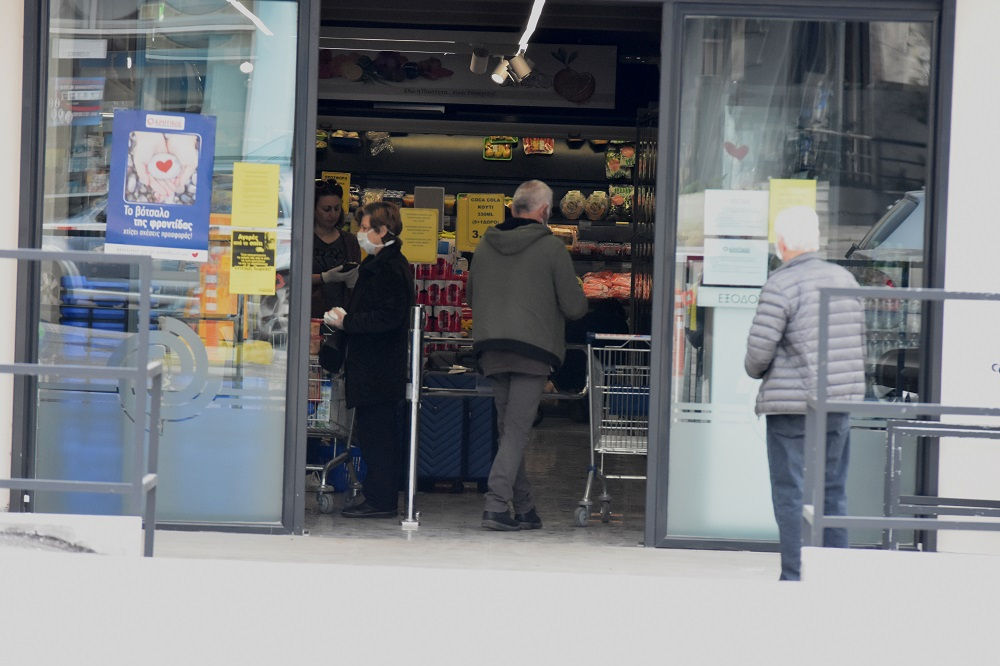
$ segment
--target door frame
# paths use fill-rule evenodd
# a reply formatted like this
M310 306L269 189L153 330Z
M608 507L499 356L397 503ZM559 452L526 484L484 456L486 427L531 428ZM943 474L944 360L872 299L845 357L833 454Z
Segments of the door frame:
M953 67L955 20L955 0L843 0L832 2L820 0L772 0L766 5L753 5L733 0L695 2L664 0L661 42L660 122L656 188L658 201L666 203L657 207L654 243L654 276L659 276L660 297L653 300L652 337L660 343L653 346L651 361L651 413L648 454L644 545L654 547L777 551L777 541L667 537L669 517L668 494L671 410L671 365L673 329L674 258L676 250L679 126L684 19L689 16L707 16L802 20L931 22L934 27L935 58L932 65L930 131L926 241L928 287L943 285L945 221L947 186L947 149L950 124L951 74ZM938 399L940 384L941 323L928 327L924 364L930 401ZM936 452L932 451L919 475L925 492L935 492L937 472Z

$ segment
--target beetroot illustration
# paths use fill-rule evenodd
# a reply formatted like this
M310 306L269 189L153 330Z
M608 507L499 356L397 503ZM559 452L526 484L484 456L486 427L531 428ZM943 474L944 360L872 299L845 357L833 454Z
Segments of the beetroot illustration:
M586 102L595 93L596 83L594 76L588 72L578 72L570 67L570 63L578 56L577 52L567 53L561 46L557 52L551 52L552 56L564 65L563 69L556 73L553 79L553 87L556 93L569 101L580 104Z

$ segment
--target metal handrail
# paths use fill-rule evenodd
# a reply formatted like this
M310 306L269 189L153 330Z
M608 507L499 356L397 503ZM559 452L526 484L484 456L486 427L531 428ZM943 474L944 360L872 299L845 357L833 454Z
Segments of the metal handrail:
M825 514L825 449L827 416L834 412L847 412L890 419L945 416L1000 417L1000 408L986 408L923 402L868 402L832 400L828 397L827 371L829 359L829 304L833 297L878 298L943 302L947 300L970 301L1000 301L1000 293L958 292L941 289L852 287L848 288L820 288L819 327L816 394L807 400L805 426L805 456L803 517L808 528L803 533L804 545L822 546L824 528L860 528L932 530L1000 530L1000 519L976 521L940 520L935 517L859 516L829 516Z
M46 376L74 377L88 379L132 379L137 386L149 386L149 423L156 427L147 427L145 407L133 420L133 465L131 482L104 482L14 478L0 479L0 488L17 490L117 494L128 496L130 515L142 516L144 524L144 556L152 556L154 543L160 411L162 397L163 367L160 361L149 361L149 331L152 267L152 257L81 252L63 252L32 249L0 250L0 259L12 259L18 261L45 261L136 265L139 270L138 291L139 311L136 334L138 338L135 367L98 367L70 364L45 364L20 362L0 365L0 374L41 377ZM148 431L148 455L142 455L147 446Z

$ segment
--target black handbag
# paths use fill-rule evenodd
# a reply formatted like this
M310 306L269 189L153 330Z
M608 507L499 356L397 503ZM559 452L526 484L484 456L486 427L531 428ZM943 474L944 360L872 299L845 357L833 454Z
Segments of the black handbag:
M323 369L332 374L338 373L342 368L346 354L346 349L347 343L344 331L340 330L334 330L324 336L318 354L318 362Z

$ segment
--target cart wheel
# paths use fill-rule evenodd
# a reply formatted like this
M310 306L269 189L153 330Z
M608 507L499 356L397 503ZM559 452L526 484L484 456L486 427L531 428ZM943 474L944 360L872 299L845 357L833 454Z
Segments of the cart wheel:
M331 495L327 493L317 493L316 502L317 500L317 510L321 513L327 514L333 512L333 499Z
M358 497L358 493L348 491L345 495L342 502L344 508L349 508L353 506L363 502Z
M611 515L611 508L609 502L604 502L606 503L602 503L601 510L601 519L603 523L609 523Z
M577 526L582 527L587 527L589 520L589 507L579 507L575 510L574 515Z

